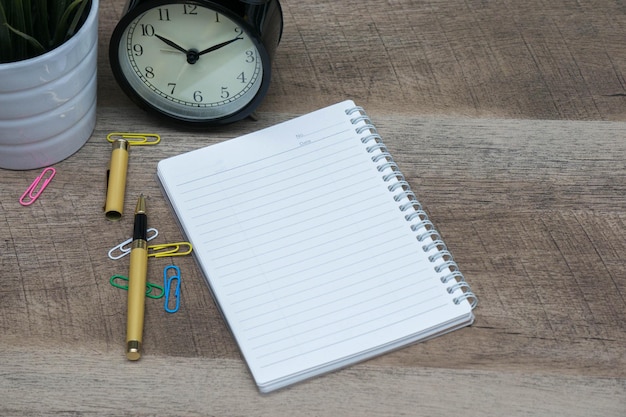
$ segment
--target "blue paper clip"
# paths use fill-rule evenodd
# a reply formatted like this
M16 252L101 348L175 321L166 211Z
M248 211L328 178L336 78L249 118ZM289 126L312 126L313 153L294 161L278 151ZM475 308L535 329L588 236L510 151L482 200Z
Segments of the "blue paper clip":
M164 289L165 295L164 308L166 312L170 313L174 313L178 311L180 303L180 287L181 283L180 270L177 266L173 265L169 265L164 268ZM172 280L176 280L174 293L175 303L175 308L169 308L170 303L170 299L172 284ZM174 270L176 274L169 276L168 270Z
M21 205L26 206L33 204L48 185L56 173L56 169L52 167L48 167L43 170L40 175L35 178L35 179L22 195L19 200Z

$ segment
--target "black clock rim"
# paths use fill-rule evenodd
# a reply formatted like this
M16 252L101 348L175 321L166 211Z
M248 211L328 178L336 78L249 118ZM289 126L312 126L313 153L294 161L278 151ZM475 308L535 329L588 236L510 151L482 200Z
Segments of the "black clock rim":
M114 77L124 93L136 104L141 108L158 117L173 121L188 127L205 127L229 124L249 117L258 107L268 91L271 79L271 57L257 30L233 11L219 2L208 0L147 0L138 2L122 16L112 33L109 44L109 62ZM121 67L118 54L120 41L125 29L136 17L153 8L168 4L193 4L210 8L228 17L242 26L249 36L261 56L263 73L260 87L256 94L245 106L231 114L217 118L205 119L187 118L182 116L167 113L147 102L139 95L126 79ZM276 2L282 16L278 0L268 0ZM281 33L282 31L282 17L281 18Z

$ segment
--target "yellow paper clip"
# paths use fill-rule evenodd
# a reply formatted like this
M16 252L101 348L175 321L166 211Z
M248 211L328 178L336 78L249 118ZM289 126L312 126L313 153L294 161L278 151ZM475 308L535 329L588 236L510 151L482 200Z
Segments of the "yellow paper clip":
M161 139L160 135L151 133L132 133L112 132L107 135L107 141L112 143L118 139L124 139L128 141L131 146L150 145L155 145L159 143Z
M26 206L33 204L43 191L48 185L56 173L56 169L52 167L48 167L43 170L40 175L35 178L35 179L22 195L19 200L21 205Z
M181 256L190 254L192 251L192 247L191 243L187 242L176 242L174 243L152 245L148 246L148 257L154 257L156 258L172 256ZM186 247L188 248L186 250L182 250L181 247Z

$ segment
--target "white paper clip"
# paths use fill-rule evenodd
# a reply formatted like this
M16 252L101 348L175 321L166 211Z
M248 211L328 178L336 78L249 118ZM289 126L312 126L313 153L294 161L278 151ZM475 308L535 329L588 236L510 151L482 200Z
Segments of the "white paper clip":
M35 179L22 195L19 200L21 205L26 206L33 204L41 194L48 185L56 173L56 169L52 167L48 167L43 170L40 175L35 178Z
M130 238L110 249L108 253L109 258L115 260L119 259L129 254L131 250L130 245L134 239ZM150 227L147 231L148 233L147 240L150 241L158 236L158 230ZM119 254L114 253L119 250Z

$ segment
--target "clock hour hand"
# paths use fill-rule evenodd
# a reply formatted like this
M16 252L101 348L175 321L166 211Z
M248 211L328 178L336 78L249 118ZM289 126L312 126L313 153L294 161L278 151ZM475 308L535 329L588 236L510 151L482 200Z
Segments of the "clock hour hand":
M157 34L155 34L155 36L169 46L170 46L175 49L186 54L189 52L184 48L180 46L174 42Z
M198 51L198 56L200 56L210 52L212 52L228 45L238 40L244 39L239 34L238 36L232 39L213 46L199 52Z

